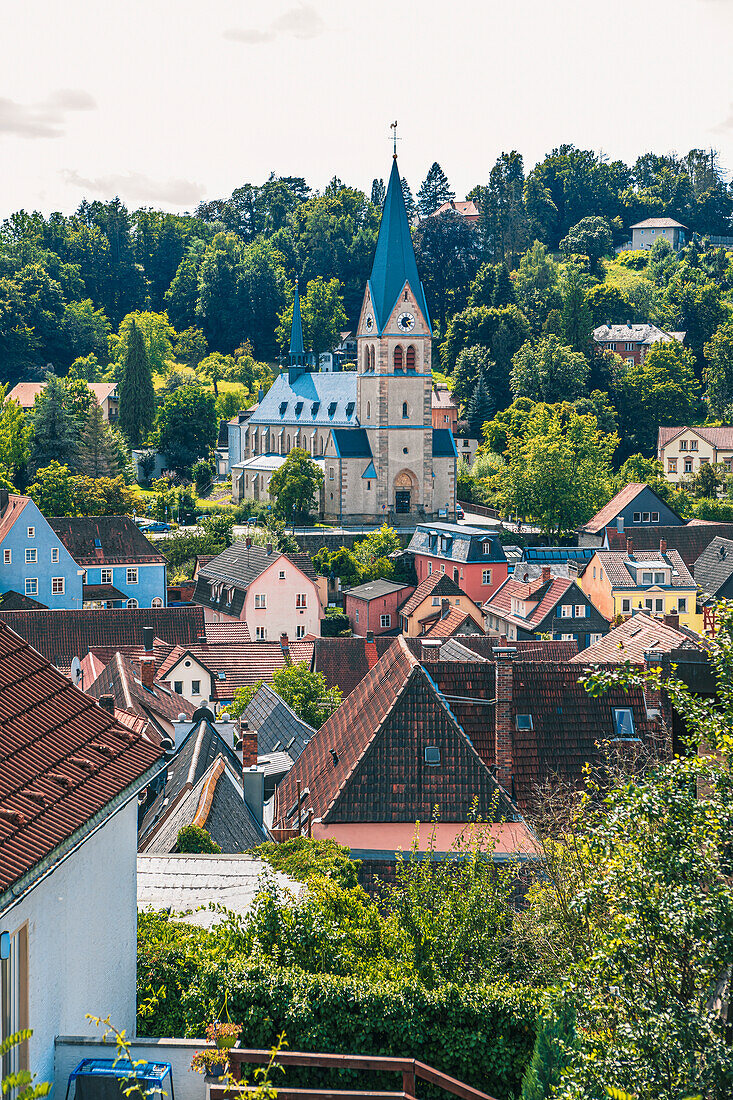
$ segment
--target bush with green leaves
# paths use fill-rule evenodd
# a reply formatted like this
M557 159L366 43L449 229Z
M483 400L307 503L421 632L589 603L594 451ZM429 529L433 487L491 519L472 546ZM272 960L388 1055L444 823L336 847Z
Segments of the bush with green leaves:
M222 849L212 838L208 830L199 826L192 824L179 829L177 836L177 851L181 853L221 853Z
M316 875L325 875L331 878L342 888L352 888L358 885L358 871L361 861L352 859L349 849L330 839L317 839L301 836L280 843L268 842L253 849L253 853L266 860L275 870L280 871L301 882L308 882Z

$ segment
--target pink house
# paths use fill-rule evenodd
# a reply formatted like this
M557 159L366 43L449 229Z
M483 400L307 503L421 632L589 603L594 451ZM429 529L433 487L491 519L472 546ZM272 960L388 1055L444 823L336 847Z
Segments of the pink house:
M407 549L413 553L418 583L437 572L449 576L475 604L481 607L497 588L508 578L508 563L496 529L486 529L446 523L419 524Z
M320 624L327 601L327 579L317 576L307 554L283 554L274 550L271 543L264 547L252 545L250 538L235 543L202 567L198 572L193 601L203 606L206 622L245 621L252 641L277 640L283 633L296 640L309 635L320 636Z
M345 593L345 612L348 616L353 634L359 636L366 636L367 632L371 632L375 635L393 632L399 628L400 622L398 610L414 591L414 586L397 583L382 579L377 579L351 589Z

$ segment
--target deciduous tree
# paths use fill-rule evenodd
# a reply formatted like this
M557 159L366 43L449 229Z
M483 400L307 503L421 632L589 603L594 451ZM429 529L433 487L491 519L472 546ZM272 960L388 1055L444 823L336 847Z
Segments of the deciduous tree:
M283 519L288 520L294 516L296 520L304 521L317 506L318 498L324 479L323 472L303 448L294 448L288 455L284 463L271 475L269 483L269 493L274 500L277 511Z
M554 336L547 336L534 343L527 341L514 356L511 374L511 387L513 395L528 397L535 401L543 401L550 404L560 401L571 401L583 393L589 373L589 366L585 357L563 344Z

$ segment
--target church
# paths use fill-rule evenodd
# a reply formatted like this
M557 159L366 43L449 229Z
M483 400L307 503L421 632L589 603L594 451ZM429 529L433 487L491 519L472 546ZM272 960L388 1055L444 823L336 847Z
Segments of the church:
M431 326L425 295L419 278L395 155L385 199L370 280L367 284L357 329L357 371L329 371L309 370L310 360L305 354L298 291L295 295L289 364L259 403L229 423L229 444L233 499L269 502L268 479L295 446L305 449L325 473L318 514L321 521L337 524L375 523L414 524L425 519L455 519L457 454L451 430L432 426Z

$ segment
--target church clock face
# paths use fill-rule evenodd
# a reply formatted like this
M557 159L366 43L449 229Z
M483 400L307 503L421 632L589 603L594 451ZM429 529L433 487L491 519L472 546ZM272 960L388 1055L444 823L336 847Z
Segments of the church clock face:
M399 317L397 323L400 330L404 332L409 332L414 328L415 322L414 316L408 312L403 312Z
M365 320L365 327L367 332L371 332L374 325L374 321L372 315L368 314Z

